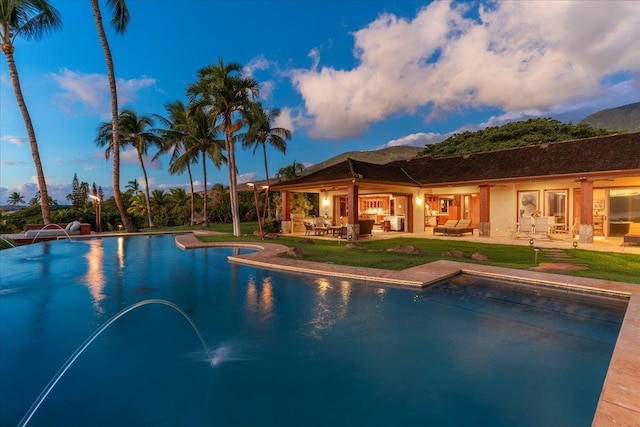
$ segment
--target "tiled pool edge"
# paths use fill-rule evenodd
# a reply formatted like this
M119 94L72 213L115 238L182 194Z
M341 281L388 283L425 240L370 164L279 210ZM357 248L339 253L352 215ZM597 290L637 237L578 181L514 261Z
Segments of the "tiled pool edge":
M238 247L258 249L255 253L228 257L229 261L270 269L345 278L410 287L420 288L458 274L463 273L520 281L532 282L564 289L600 293L628 298L627 308L607 373L593 420L592 427L619 426L640 426L640 286L631 284L524 270L520 270L448 261L439 261L399 271L343 266L280 257L288 250L287 246L270 243L201 243L193 234L176 235L176 244L183 249L214 247Z

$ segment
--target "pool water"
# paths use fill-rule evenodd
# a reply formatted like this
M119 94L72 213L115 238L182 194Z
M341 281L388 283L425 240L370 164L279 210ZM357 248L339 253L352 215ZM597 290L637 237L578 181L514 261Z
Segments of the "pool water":
M121 310L145 299L163 299L176 304L191 318L207 344L206 352L188 321L177 311L160 304L148 304L132 310L110 325L71 365L31 419L29 426L421 426L425 425L476 426L551 426L590 425L625 311L627 302L463 275L420 291L328 278L290 274L231 264L226 258L239 249L179 250L172 236L139 236L87 240L46 242L0 252L0 426L17 425L49 381L85 339Z

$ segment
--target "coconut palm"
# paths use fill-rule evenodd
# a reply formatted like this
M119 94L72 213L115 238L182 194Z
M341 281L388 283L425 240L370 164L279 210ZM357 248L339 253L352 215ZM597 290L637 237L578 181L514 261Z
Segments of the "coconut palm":
M303 164L299 163L294 160L292 164L281 168L277 171L276 177L280 181L285 181L297 177L300 173L304 172L306 168Z
M118 133L118 107L117 90L114 67L110 47L104 29L101 13L98 0L91 0L92 7L94 18L106 61L108 79L110 88L112 127L112 133L115 139L112 143L113 151L113 176L114 198L124 227L128 232L132 232L137 229L128 214L120 190L120 141ZM124 33L128 24L130 16L126 4L125 0L106 0L107 5L113 14L110 23L117 33Z
M154 123L150 117L146 116L139 116L132 110L126 109L121 112L119 119L119 136L121 143L119 148L123 149L128 145L133 146L136 150L137 154L142 170L145 183L145 191L147 203L148 224L150 228L155 228L150 201L150 194L148 177L144 161L144 157L148 152L150 145L161 146L161 140L152 130ZM113 140L112 127L111 123L105 122L99 127L98 134L96 141L99 146L106 147L105 156L108 159L113 151Z
M165 104L165 108L169 114L168 118L157 115L153 116L166 128L159 131L163 138L163 142L161 150L155 156L170 153L170 165L176 165L176 167L168 169L170 174L180 174L186 171L188 175L190 187L190 225L195 224L195 195L191 165L197 162L197 155L192 158L176 164L177 159L186 151L185 143L189 138L189 125L188 121L187 110L182 101L179 100Z
M7 203L11 206L15 207L17 206L24 205L25 201L24 196L23 196L18 192L15 192L11 193L7 200Z
M14 41L18 36L28 40L39 40L46 34L62 27L62 22L56 9L51 6L47 0L0 0L0 34L2 51L6 57L12 84L18 106L21 112L26 128L37 176L39 190L44 200L49 200L45 177L40 157L36 136L28 109L22 91L17 68L14 58ZM50 211L48 203L41 203L41 211L44 223L48 225L51 221Z
M236 237L240 237L240 218L237 193L237 167L235 157L235 141L234 134L241 129L247 121L248 112L253 100L259 93L259 86L255 79L241 76L241 65L236 63L224 64L223 59L219 58L218 64L202 68L199 72L199 81L191 85L187 91L194 108L209 109L214 119L210 125L217 127L224 133L225 148L227 159L233 228L233 232Z
M201 157L203 172L203 183L204 187L203 202L203 227L208 226L208 214L207 177L206 160L209 158L218 169L228 160L222 153L224 142L217 138L217 128L209 126L212 121L210 110L203 108L195 108L188 111L186 118L186 123L183 135L184 152L178 157L173 160L169 167L169 173L173 174L182 171L190 165L197 161L198 157Z
M29 202L29 206L35 206L39 205L41 198L39 190L30 200Z
M127 192L131 192L134 196L138 194L140 191L140 187L139 183L137 179L134 179L129 181L125 187Z
M148 215L148 204L144 193L140 193L130 199L130 205L127 210L128 213L132 215L143 217Z
M185 208L189 199L193 199L193 197L190 197L183 188L175 188L171 189L167 197L168 207L168 212L175 218L176 224L182 225L186 224L189 219L188 213Z
M249 130L242 138L242 144L244 148L253 147L253 153L255 154L258 147L262 149L265 171L266 182L265 203L265 211L263 218L267 216L271 217L269 193L269 174L266 147L268 143L272 148L286 154L287 141L291 139L291 131L285 128L271 127L280 114L280 110L276 108L265 111L260 103L255 103L250 111L249 120Z

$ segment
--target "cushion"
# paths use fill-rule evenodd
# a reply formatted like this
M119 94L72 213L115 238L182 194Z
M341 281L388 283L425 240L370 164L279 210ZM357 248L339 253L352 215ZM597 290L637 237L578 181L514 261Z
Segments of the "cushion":
M76 231L80 230L81 226L81 223L78 221L74 221L71 224L71 228L70 226L69 231Z
M74 223L73 220L72 222L69 222L65 228L65 230L69 231L71 227Z

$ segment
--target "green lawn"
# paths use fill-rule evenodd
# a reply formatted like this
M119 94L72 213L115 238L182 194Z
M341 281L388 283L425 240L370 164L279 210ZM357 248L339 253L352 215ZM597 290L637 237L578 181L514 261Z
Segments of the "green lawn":
M265 239L267 241L301 249L305 260L355 266L381 268L393 270L400 270L441 259L484 264L471 259L471 255L476 251L489 257L488 265L520 269L527 269L535 266L535 253L529 246L494 244L439 239L401 238L359 242L367 249L362 250L345 248L345 241L339 245L337 240L324 240L314 239L312 243L305 243L305 238L283 235L276 239ZM570 249L565 251L576 264L586 265L588 270L567 272L568 275L640 284L640 255L602 252L579 249ZM228 233L224 235L206 236L197 236L202 242L223 241L231 242L246 241L260 241L259 237L252 234L257 228L257 223L241 223L242 236L237 238L232 235L232 228L230 224L217 224L209 226L206 230ZM423 250L426 254L416 255L401 254L385 251L397 245L412 245ZM454 258L443 256L444 251L458 250L464 252L465 258ZM538 262L554 262L541 251L538 257ZM202 227L179 227L171 230L184 229L202 229Z

